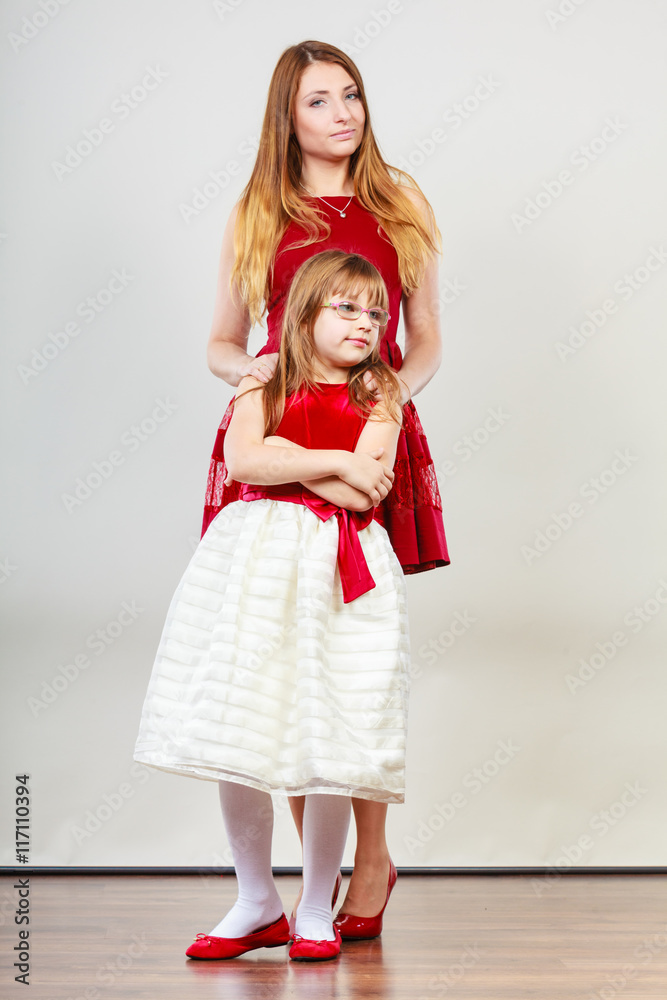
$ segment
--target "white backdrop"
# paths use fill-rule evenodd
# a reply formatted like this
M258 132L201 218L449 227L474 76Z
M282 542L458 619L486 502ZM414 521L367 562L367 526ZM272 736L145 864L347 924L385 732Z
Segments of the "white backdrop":
M140 710L169 600L198 540L209 455L232 389L208 371L205 356L223 225L250 172L272 68L285 46L310 38L330 41L351 53L364 78L377 137L386 160L411 171L433 204L445 240L441 272L444 360L439 372L416 400L439 474L452 565L408 579L413 668L406 805L389 809L390 847L398 865L665 865L665 606L664 310L667 273L665 3L644 0L537 0L272 2L9 0L3 4L4 193L0 223L5 312L3 527L1 587L5 612L3 767L0 776L5 864L15 863L13 775L30 773L33 865L229 865L215 784L152 771L131 762ZM284 800L278 798L274 864L301 864L298 844ZM262 329L252 333L251 348L263 344Z

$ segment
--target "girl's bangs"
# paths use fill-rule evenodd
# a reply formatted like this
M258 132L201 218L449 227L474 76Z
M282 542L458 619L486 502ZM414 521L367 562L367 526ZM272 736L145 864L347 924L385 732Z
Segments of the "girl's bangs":
M346 281L346 275L338 275L330 293L330 301L357 301L365 292L371 304L379 306L388 299L384 283L371 276L367 278L361 278L357 275Z

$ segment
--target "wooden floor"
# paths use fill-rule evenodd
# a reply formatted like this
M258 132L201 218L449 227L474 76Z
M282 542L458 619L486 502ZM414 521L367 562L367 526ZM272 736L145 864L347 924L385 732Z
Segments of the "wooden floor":
M385 915L383 936L370 942L344 943L342 956L334 962L306 964L289 962L285 947L256 951L231 961L201 962L188 960L183 953L198 932L208 932L235 900L235 878L230 876L30 876L30 998L104 1000L108 999L253 1000L264 998L415 1000L506 1000L665 1000L667 996L667 877L659 875L565 875L547 880L529 876L400 876ZM16 893L13 876L2 878L2 997L23 995L10 970L19 933L11 915ZM285 876L276 879L288 914L301 882L297 877Z

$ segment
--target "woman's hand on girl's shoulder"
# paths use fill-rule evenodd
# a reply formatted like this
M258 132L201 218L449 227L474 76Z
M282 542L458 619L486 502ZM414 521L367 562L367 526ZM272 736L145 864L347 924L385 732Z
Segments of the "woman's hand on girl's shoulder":
M238 369L238 373L242 378L248 375L252 375L262 383L266 383L274 375L279 359L279 353L264 354L250 360L247 364L243 365Z
M371 371L366 371L363 376L363 381L367 388L373 392L376 403L374 411L382 412L385 416L383 417L377 416L373 419L390 419L384 406L379 411L378 407L383 399L381 389L376 378ZM405 382L399 377L399 383L401 390L400 407L404 406L411 398L410 391ZM403 414L396 414L395 419L401 421Z
M364 372L363 382L365 386L372 392L375 399L375 405L373 409L373 420L397 420L400 424L402 420L402 413L400 409L395 409L393 417L388 414L386 408L381 404L382 398L382 391L375 376L371 371ZM408 384L398 375L398 383L401 388L401 397L399 401L399 406L404 406L410 400L411 396L410 390Z
M363 376L363 382L368 389L373 392L375 399L379 400L381 397L381 391L377 381L372 371L366 371Z

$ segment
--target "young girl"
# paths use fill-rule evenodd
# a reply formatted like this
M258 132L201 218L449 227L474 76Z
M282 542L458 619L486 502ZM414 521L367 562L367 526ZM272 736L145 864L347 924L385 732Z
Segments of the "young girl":
M268 383L247 375L241 380L225 442L225 459L231 476L242 485L240 498L220 511L201 540L171 602L142 713L134 759L163 770L219 781L222 812L238 879L238 900L220 923L186 949L192 958L230 958L255 948L285 944L291 935L271 870L272 792L305 796L303 831L303 895L297 909L290 958L303 961L336 958L342 937L332 921L332 900L348 830L351 796L381 803L404 802L404 767L409 667L409 646L405 579L386 531L372 515L392 487L395 452L401 426L400 389L394 371L379 357L379 341L389 318L387 289L376 267L359 255L330 250L311 257L296 272L286 305L278 366ZM380 391L379 399L363 378L369 371Z

